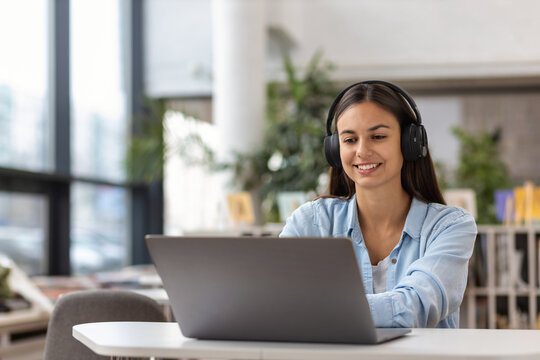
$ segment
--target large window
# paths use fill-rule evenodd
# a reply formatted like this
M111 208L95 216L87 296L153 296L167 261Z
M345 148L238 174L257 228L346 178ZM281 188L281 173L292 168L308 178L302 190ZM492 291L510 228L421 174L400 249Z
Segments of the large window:
M75 183L72 187L71 196L72 201L71 242L70 251L71 267L72 273L84 273L119 269L127 264L127 252L129 248L127 240L126 212L128 203L126 190L120 187L109 186L80 183Z
M0 248L2 253L12 259L22 269L29 275L33 275L46 273L48 261L47 252L47 242L48 204L46 197L39 195L11 192L12 193L0 192Z
M50 125L47 72L48 66L47 27L48 29L47 0L0 1L0 166L41 171L52 169Z
M125 58L121 50L124 44L121 0L71 0L70 14L71 104L71 170L74 175L109 181L121 181L125 179L123 160L125 152L128 126L126 84L124 80ZM72 271L76 273L105 270L113 270L125 265L130 249L126 240L128 220L128 193L122 188L78 182L71 186L71 243L70 250Z
M49 114L48 77L47 73L49 53L47 43L48 14L46 0L24 0L20 1L0 1L0 167L8 167L22 170L47 171L52 170L51 127L51 118ZM0 254L7 256L17 263L23 270L32 275L46 273L48 265L48 198L42 195L19 192L9 192L0 190Z
M138 113L143 92L142 31L142 2L127 0L19 0L0 2L0 253L8 256L30 275L46 274L57 275L115 270L130 264L150 262L144 243L144 234L162 232L162 188L160 184L147 185L127 183L123 163L132 118Z
M189 164L184 161L178 151L183 141L191 135L201 136L208 145L215 151L220 151L215 147L218 142L215 126L206 122L191 117L187 117L179 111L168 111L165 117L165 141L170 152L166 155L165 170L164 190L167 195L165 202L165 232L169 234L176 234L203 229L219 228L226 228L229 224L226 206L226 201L222 190L226 181L222 173L209 173L205 166ZM197 148L189 148L190 158L202 157L202 154L198 154Z
M122 163L126 146L127 116L127 98L123 73L124 69L121 50L124 44L119 0L71 0L71 27L70 50L71 66L72 144L71 168L74 175L102 178L112 180L123 180L125 176Z

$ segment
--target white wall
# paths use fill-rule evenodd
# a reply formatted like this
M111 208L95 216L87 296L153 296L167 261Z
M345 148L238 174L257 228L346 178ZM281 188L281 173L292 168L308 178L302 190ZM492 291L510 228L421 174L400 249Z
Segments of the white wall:
M147 94L154 96L172 97L210 95L212 88L211 74L212 70L212 27L211 0L145 0L144 5L144 25L145 85Z
M450 169L455 169L458 164L459 141L456 136L450 135L452 127L461 125L462 119L463 106L462 101L457 97L441 96L435 97L414 97L428 136L428 144L432 158L437 161L444 163Z
M266 0L266 21L268 26L278 30L292 45L291 55L295 64L304 65L318 48L323 50L326 58L336 64L335 78L344 80L378 78L398 80L532 76L540 74L540 48L537 44L540 37L540 2L534 0L273 0ZM146 85L149 95L170 96L211 95L211 79L212 59L211 0L147 0L145 4L146 64ZM268 75L274 77L279 72L280 60L274 45L268 56Z
M376 1L362 0L278 0L273 2L285 7L292 3L301 3L304 11L295 11L297 17L282 24L286 28L291 22L290 31L300 44L295 54L297 61L306 61L316 48L322 48L329 59L337 64L339 78L367 78L376 77L416 79L427 78L502 76L540 74L540 48L537 44L540 33L540 22L536 19L540 9L540 2L533 0L383 0Z

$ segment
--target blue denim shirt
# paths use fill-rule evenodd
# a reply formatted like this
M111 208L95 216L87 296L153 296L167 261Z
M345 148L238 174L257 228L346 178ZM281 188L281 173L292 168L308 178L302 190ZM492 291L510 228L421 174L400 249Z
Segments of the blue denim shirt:
M356 199L354 195L350 200L323 198L307 203L296 209L288 219L279 237L319 236L350 237L353 241L367 296L374 322L377 327L435 327L455 328L459 327L459 309L467 283L468 263L472 253L477 230L473 217L461 208L432 203L427 204L413 198L400 241L390 253L390 262L387 275L386 292L373 295L372 272L371 263L358 221Z

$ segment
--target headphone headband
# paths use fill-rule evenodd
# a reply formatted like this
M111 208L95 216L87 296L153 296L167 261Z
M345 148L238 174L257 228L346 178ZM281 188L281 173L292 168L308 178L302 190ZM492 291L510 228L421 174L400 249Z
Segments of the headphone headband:
M369 80L355 83L349 86L340 92L332 104L329 110L326 125L327 135L332 135L331 125L335 114L334 115L335 108L347 91L354 87L358 85L364 85L377 84L385 86L391 89L403 97L406 102L414 113L416 120L417 126L422 124L421 116L416 104L414 100L408 94L405 90L396 85L392 83L380 80Z

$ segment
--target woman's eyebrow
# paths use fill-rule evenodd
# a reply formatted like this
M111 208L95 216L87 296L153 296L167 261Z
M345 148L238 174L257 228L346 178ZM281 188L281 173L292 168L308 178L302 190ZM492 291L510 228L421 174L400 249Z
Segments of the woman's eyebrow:
M382 124L378 124L380 125L376 125L372 127L367 130L369 132L377 130L380 128L386 128L390 129L390 127L386 125Z
M342 131L338 134L340 135L347 134L356 134L356 132L352 130L346 130L348 129Z
M367 129L367 132L372 132L377 130L381 128L385 128L390 129L390 126L383 124L379 124ZM356 134L356 132L354 130L346 129L339 133L339 135L348 134Z

